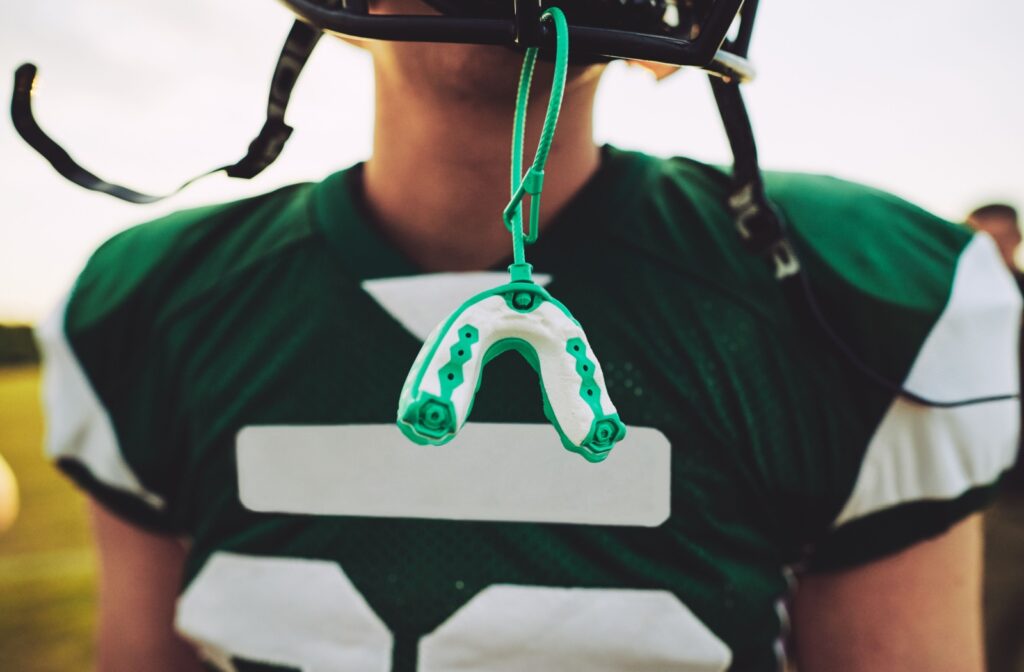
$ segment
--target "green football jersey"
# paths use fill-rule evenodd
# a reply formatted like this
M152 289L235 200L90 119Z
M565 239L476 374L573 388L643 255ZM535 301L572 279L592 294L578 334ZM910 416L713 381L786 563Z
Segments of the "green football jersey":
M720 170L683 158L664 160L606 147L601 168L529 251L538 279L584 326L628 434L603 463L592 464L565 450L545 416L536 374L514 351L489 363L468 425L452 443L439 447L412 445L394 425L399 392L417 352L433 327L471 295L506 281L505 264L471 273L424 274L381 235L362 201L361 167L243 201L186 211L125 231L98 249L55 318L39 330L45 354L49 452L66 472L111 510L140 525L191 540L175 625L217 669L325 672L700 671L777 669L783 662L791 571L822 571L869 562L939 533L982 506L1014 454L1020 422L1015 400L956 408L923 408L874 384L836 349L803 303L790 297L767 263L743 250L726 207L730 179ZM827 177L769 173L768 194L783 212L829 325L871 369L925 397L947 400L1016 392L1020 298L990 239L946 223L890 195Z

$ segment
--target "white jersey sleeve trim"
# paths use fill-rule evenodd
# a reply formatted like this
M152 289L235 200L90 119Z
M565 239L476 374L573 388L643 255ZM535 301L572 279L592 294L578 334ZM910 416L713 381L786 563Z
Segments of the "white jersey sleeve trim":
M123 457L108 413L96 395L68 341L65 332L65 318L69 297L66 297L50 317L37 327L36 336L43 358L42 398L46 419L46 452L52 460L72 459L86 467L94 478L105 486L131 494L155 509L162 511L165 507L164 499L144 488Z
M898 398L891 405L869 445L855 487L834 525L838 526L879 511L908 502L957 498L972 488L993 483L1014 461L1020 433L1020 401L1012 400L947 409L929 408ZM905 388L925 397L940 400L954 400L1014 393L1019 390L1018 344L1021 330L1021 297L992 240L986 235L978 235L966 246L959 259L949 302L923 345L905 383Z

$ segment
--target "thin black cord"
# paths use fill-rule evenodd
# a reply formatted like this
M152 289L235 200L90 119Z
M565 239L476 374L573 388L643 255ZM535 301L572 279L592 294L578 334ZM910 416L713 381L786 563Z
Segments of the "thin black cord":
M872 368L861 359L854 350L831 326L818 301L806 271L803 270L788 282L798 282L805 302L819 326L824 332L831 342L859 372L884 389L915 403L934 408L957 408L975 405L1020 399L1020 394L1003 394L948 401L942 401L929 398L911 391L902 385L890 380Z

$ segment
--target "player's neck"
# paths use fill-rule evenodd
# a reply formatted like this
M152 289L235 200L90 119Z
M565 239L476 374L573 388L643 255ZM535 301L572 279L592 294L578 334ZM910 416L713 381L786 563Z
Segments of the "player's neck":
M378 79L374 152L365 169L366 199L384 233L401 251L423 269L431 271L477 270L489 267L511 254L510 238L501 221L501 214L509 199L510 166L509 162L513 116L513 101L489 108L467 102L437 101L403 95ZM598 76L574 82L568 87L558 129L547 166L541 217L541 230L599 168L600 152L592 136L592 109ZM524 167L532 160L547 104L547 87L540 78L531 99Z

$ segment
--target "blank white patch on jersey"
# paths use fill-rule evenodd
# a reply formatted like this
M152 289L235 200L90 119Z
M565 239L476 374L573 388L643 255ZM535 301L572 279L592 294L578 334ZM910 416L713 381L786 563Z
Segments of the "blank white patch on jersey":
M659 430L630 426L626 437L603 463L593 464L566 450L549 424L468 423L453 441L443 446L417 446L408 441L394 425L284 426L246 427L239 433L236 443L240 499L247 508L258 512L489 521L563 523L657 527L671 514L671 445Z

